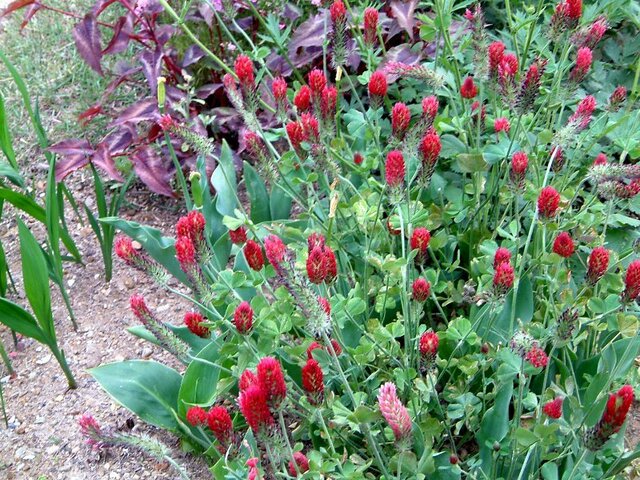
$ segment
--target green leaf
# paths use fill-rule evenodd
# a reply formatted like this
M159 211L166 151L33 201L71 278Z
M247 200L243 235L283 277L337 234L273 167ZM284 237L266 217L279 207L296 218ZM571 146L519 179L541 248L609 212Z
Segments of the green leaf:
M18 305L4 298L0 298L0 322L20 334L32 338L41 343L48 344L48 339L46 335L41 329L36 319L28 312Z
M27 298L44 334L47 336L51 343L55 342L55 331L52 314L48 272L47 263L43 254L40 246L30 231L19 218L17 221L18 225L24 287Z
M100 218L100 222L111 225L120 230L130 237L138 241L149 255L163 266L173 275L186 284L188 283L187 277L182 270L175 256L175 239L163 236L161 231L151 227L140 225L139 223L125 220L115 217Z
M235 208L239 207L238 203L237 190L236 174L234 166L232 152L225 140L223 140L220 156L218 160L218 164L211 177L211 182L216 192L216 207L219 213L226 215L233 216Z
M210 340L195 335L186 327L178 326L168 323L163 323L168 329L172 331L175 335L188 344L191 349L191 355L196 355L209 344ZM126 329L130 333L155 345L163 347L153 334L142 325L135 325Z
M155 361L130 360L103 365L92 369L90 373L107 393L118 403L137 415L143 420L155 426L177 433L180 429L176 417L176 409L181 381L181 376L177 371Z
M0 162L0 177L5 177L15 185L19 187L24 188L24 180L20 173L9 164L4 162Z
M246 187L250 200L250 213L251 219L255 224L271 220L271 216L269 200L269 196L264 182L255 170L249 163L244 162L244 176Z
M16 170L19 168L16 160L16 156L13 148L12 141L9 130L7 116L3 97L0 92L0 147L7 159L10 165Z
M216 397L219 379L229 374L210 364L200 362L196 359L201 359L205 361L217 364L221 363L219 346L212 342L200 352L194 360L192 360L184 374L179 392L178 411L180 416L184 417L190 405L195 405L208 406L214 403Z
M506 297L503 309L499 316L492 325L490 317L486 316L478 329L478 334L483 337L487 328L491 327L490 331L486 333L488 340L493 343L502 342L508 342L514 332L509 330L511 323L511 319L513 300L513 288ZM528 277L524 277L520 280L515 308L515 318L513 324L513 330L517 329L519 322L525 324L531 321L534 311L534 305L533 290L531 282Z
M285 191L276 184L272 188L270 202L271 220L279 220L288 219L290 215L292 204L292 199Z
M488 165L481 153L476 153L474 154L459 154L456 159L456 165L460 172L467 173L472 173L485 171L487 169Z
M492 469L492 465L495 460L493 454L492 444L503 440L508 432L509 426L509 408L513 392L513 381L500 384L496 395L494 405L486 411L482 419L480 429L477 435L477 439L480 447L480 456L482 463L481 468L488 476Z

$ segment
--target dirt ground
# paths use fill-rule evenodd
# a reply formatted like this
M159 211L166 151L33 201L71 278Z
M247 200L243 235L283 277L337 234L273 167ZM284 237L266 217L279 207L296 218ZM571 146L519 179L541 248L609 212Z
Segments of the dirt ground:
M172 479L180 477L167 465L142 456L132 449L116 447L102 454L91 451L80 436L77 421L83 413L92 413L104 427L148 434L163 441L173 449L175 459L184 466L193 480L211 478L204 463L200 459L182 454L176 438L142 423L125 409L117 406L91 377L86 370L104 363L133 358L150 358L176 366L172 359L159 349L126 333L125 328L136 323L129 309L129 298L134 293L142 294L163 320L179 323L187 306L177 299L162 294L145 276L115 259L113 280L108 284L104 280L101 251L93 233L88 225L81 226L77 219L69 217L71 232L81 252L85 265L66 263L66 279L79 328L75 333L59 292L53 287L53 307L59 341L78 383L77 390L68 390L64 375L46 347L30 339L21 338L16 349L8 329L0 327L0 335L12 357L17 376L11 379L2 366L0 370L10 426L0 425L0 479L72 480L95 479ZM120 212L123 216L161 229L172 234L181 203L151 195L143 189L129 194L130 204ZM0 225L0 238L6 249L16 283L22 285L19 265L20 259L15 222L5 221ZM89 171L74 173L69 182L77 201L94 205ZM22 304L25 298L19 294L12 299ZM43 182L36 182L36 188L44 188Z

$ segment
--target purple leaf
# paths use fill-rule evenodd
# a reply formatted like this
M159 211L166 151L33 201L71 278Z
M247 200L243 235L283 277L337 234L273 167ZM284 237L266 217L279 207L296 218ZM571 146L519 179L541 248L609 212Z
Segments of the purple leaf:
M106 144L112 155L123 153L133 142L135 130L129 126L126 126L117 130L105 137L101 143Z
M20 30L24 29L29 22L33 17L41 8L41 4L37 3L33 3L35 4L30 5L26 11L22 22L20 26Z
M185 68L197 62L204 57L204 53L200 47L194 44L187 48L184 54L182 61L182 67Z
M294 31L290 42L289 43L289 53L292 54L302 47L321 47L324 41L325 33L325 28L326 10L323 10L318 14L310 18L298 26L298 28Z
M104 142L100 142L97 146L95 153L91 159L92 163L103 170L113 179L122 183L125 180L117 169L108 145Z
M222 83L213 83L209 84L205 84L196 90L196 95L198 98L205 99L212 95L223 86Z
M102 52L103 55L120 53L126 49L129 43L133 30L133 19L130 15L119 17L114 26L114 33L112 38L107 47Z
M135 172L142 181L155 193L167 196L175 196L171 185L171 179L172 175L170 172L171 164L167 165L156 151L147 146L139 150L133 155L130 158L133 163Z
M56 163L56 172L55 170L56 181L60 181L74 171L87 165L94 153L94 149L91 146L88 141L80 139L69 139L58 143L48 148L49 151L57 154L61 157Z
M123 111L120 115L111 125L112 126L122 125L126 123L135 123L143 121L156 121L159 117L156 98L151 97L140 101L132 105Z
M163 52L158 47L155 51L145 50L139 55L139 59L142 65L142 69L151 91L154 96L157 90L157 80L161 73Z
M91 12L85 16L83 20L74 27L73 34L78 51L81 56L90 67L102 76L103 72L101 66L101 56L100 33L95 16Z
M413 30L415 25L414 12L419 0L410 0L406 2L401 0L393 0L390 5L392 12L399 26L403 28L409 35L412 41L414 37Z
M118 2L121 3L121 0L98 0L94 5L93 9L92 10L96 18L109 6L114 3Z
M8 4L8 6L1 12L0 17L3 17L8 15L35 2L35 0L16 0Z

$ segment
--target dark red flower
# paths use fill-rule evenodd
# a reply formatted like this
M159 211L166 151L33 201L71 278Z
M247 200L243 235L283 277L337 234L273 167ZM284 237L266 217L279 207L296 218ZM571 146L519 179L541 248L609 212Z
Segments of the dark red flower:
M576 111L571 117L569 117L568 123L576 128L577 132L584 129L589 125L594 111L596 107L596 99L592 96L588 95L580 102Z
M267 258L272 266L277 270L279 270L284 259L287 249L286 245L282 241L278 236L274 235L269 235L264 242L266 254Z
M327 274L327 268L324 258L324 253L323 249L319 247L316 247L309 253L306 264L307 274L310 281L315 284L319 284L323 282Z
M593 165L594 166L606 165L608 163L606 155L603 153L599 153L594 160Z
M574 21L576 21L580 19L582 12L582 0L566 0L565 7L565 13L568 18Z
M543 409L544 414L553 419L558 419L562 417L562 409L564 398L562 397L556 397L555 399L544 404Z
M196 335L200 337L205 338L209 337L210 333L209 329L202 324L205 320L201 314L197 312L191 311L185 313L184 319L184 323L191 332Z
M575 246L573 241L569 233L565 232L561 232L554 241L553 246L553 252L565 258L569 257L573 254L575 250Z
M265 393L267 397L268 404L272 409L277 410L286 397L287 388L283 373L279 362L274 357L265 357L257 364L257 374L258 382Z
M439 345L439 339L436 333L430 330L422 334L419 341L419 349L421 356L427 359L434 360L437 354Z
M618 110L621 104L626 100L627 94L627 89L623 86L618 86L611 95L609 99L609 108L614 111Z
M241 375L239 381L239 391L243 391L253 384L257 383L257 377L251 370L245 369Z
M234 312L234 324L239 333L244 334L248 333L251 329L253 324L253 317L254 313L248 301L242 301L239 305Z
M322 71L318 69L313 69L308 75L308 81L312 96L315 98L320 98L321 94L327 83L326 77Z
M168 114L163 114L165 115L161 115L158 121L158 124L163 131L172 131L170 130L177 126L177 124L175 120Z
M510 175L511 180L514 184L520 188L523 187L527 169L528 167L528 157L526 153L521 151L513 153L511 164Z
M546 67L547 60L536 59L531 65L525 74L525 78L522 82L518 95L517 102L519 108L521 112L525 112L531 109L538 95L542 76Z
M623 297L623 301L628 302L636 300L640 295L640 260L634 260L629 266L626 273L625 278L625 289L622 296Z
M503 294L507 292L512 286L515 278L514 271L513 267L508 262L502 262L496 267L493 280L494 289L497 294Z
M318 362L311 357L302 368L302 385L311 404L316 405L322 403L324 393L323 372Z
M525 354L525 358L534 368L542 368L546 366L548 362L548 357L545 352L545 351L536 345L535 345Z
M204 241L205 218L199 211L194 210L179 219L176 225L176 229L177 237L188 237L194 245L198 245Z
M207 417L207 424L217 440L226 447L231 441L233 437L233 425L232 420L226 408L222 406L215 406L209 410Z
M423 137L420 143L419 150L422 162L424 168L432 172L441 150L441 141L439 136L433 128L430 128Z
M241 391L238 400L238 404L241 412L245 418L246 422L255 433L266 433L274 423L267 401L267 394L262 388L260 384L255 383L250 385L245 389Z
M363 161L363 157L361 153L357 152L353 154L353 157L354 163L357 165L361 165Z
M517 74L519 65L517 57L513 53L503 55L503 56L498 67L498 76L500 81L502 85L506 85L512 82L516 74Z
M317 341L313 341L308 347L306 351L308 359L313 359L313 357L312 352L317 349L323 350L321 349L323 349L322 345L318 342Z
M259 244L253 240L249 239L245 244L243 251L246 260L249 267L255 271L258 271L262 269L264 265L264 259L263 255L262 250Z
M328 86L323 89L321 100L321 115L324 120L330 120L335 116L336 112L338 96L338 92L336 88L332 86Z
M337 341L338 340L332 339L331 338L330 342L334 352L335 352L336 356L340 356L342 352L342 348ZM331 349L327 349L330 354L332 354Z
M504 117L499 117L501 118L496 118L494 121L494 129L496 133L503 132L508 133L510 129L510 123L508 119Z
M495 270L502 263L510 263L511 257L511 253L508 249L503 247L499 247L496 251L494 255L494 259L493 266Z
M415 301L419 302L423 302L427 300L430 295L431 287L430 283L426 280L421 277L416 279L413 283L412 288L412 297Z
M592 61L592 51L587 47L583 47L578 50L576 58L576 63L573 69L570 74L571 80L577 83L581 82L585 78L589 71L591 67Z
M408 107L404 103L398 102L393 106L392 111L392 132L395 137L399 139L403 138L409 126L411 118L411 114Z
M587 279L589 283L594 284L605 274L608 269L610 257L610 252L606 248L601 246L593 249L588 259Z
M307 85L303 85L297 93L294 98L294 103L299 113L305 112L310 108L311 104L311 90Z
M634 389L629 385L624 385L615 393L611 394L607 402L605 410L602 419L603 422L611 425L617 428L614 433L620 429L624 423L629 410L634 400Z
M255 80L253 67L253 63L247 56L243 55L239 55L236 60L234 67L236 75L240 83L244 87L253 87Z
M371 75L368 86L369 95L372 97L384 97L387 92L387 81L384 72L380 71L376 71Z
M122 236L118 236L115 241L114 245L114 249L117 256L130 265L135 265L136 260L139 256L138 252L134 249L132 241L129 237Z
M433 123L434 120L438 112L439 106L439 102L436 96L427 96L422 101L422 107L423 115L429 123Z
M478 95L478 89L474 82L473 77L469 76L464 79L464 80L461 86L460 91L461 96L466 99L471 99Z
M334 251L329 247L325 246L323 250L326 272L325 282L330 283L336 278L337 274L337 262Z
M178 237L175 244L176 257L182 269L187 273L189 273L196 263L196 257L195 248L193 243L190 238L185 236L186 237Z
M245 227L241 226L236 229L229 231L229 235L232 242L237 245L243 245L247 240L247 236Z
M386 159L385 168L385 177L387 185L393 188L401 186L405 178L405 165L404 158L401 152L397 150L389 152Z
M505 46L503 42L499 41L495 41L490 44L488 48L489 66L490 73L492 77L497 77L498 73L498 68L502 60L505 50Z
M293 147L296 151L300 150L302 142L307 140L304 130L303 125L299 122L289 122L286 126L286 131L289 139Z
M272 83L272 93L277 103L278 102L286 102L287 88L287 84L286 80L282 77L276 77Z
M301 474L307 472L309 469L309 463L307 457L301 452L295 452L293 455L293 459L289 461L288 467L288 471L289 475L293 477L297 477L296 465L297 465L297 469Z
M379 15L378 11L374 8L369 7L364 10L364 39L365 43L369 45L373 45L376 41Z
M145 302L144 298L140 295L135 294L130 297L130 307L133 313L142 323L146 322L151 313Z
M300 117L300 124L302 125L304 138L306 140L308 140L313 143L319 143L319 123L317 118L313 114L309 112L304 112Z
M419 227L414 229L410 240L410 246L412 250L418 250L420 256L424 257L426 256L431 237L430 231L423 227Z
M537 206L540 217L545 218L553 218L557 213L560 201L560 195L555 188L551 186L547 186L542 189L538 198Z
M332 22L334 25L343 22L346 18L346 9L344 3L340 0L334 0L333 4L329 7Z
M198 406L193 406L188 409L186 415L186 419L189 424L193 426L198 426L206 424L207 420L207 415L206 411L202 408Z
M307 239L308 253L310 254L312 250L316 247L321 247L319 248L324 249L325 243L325 238L322 234L314 232L309 235Z

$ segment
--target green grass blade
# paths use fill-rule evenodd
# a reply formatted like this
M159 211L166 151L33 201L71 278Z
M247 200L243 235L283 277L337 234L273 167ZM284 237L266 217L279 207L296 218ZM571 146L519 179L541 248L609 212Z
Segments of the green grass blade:
M0 92L0 146L9 163L14 169L18 169L15 152L13 149L12 141L8 127L8 123L3 95Z

